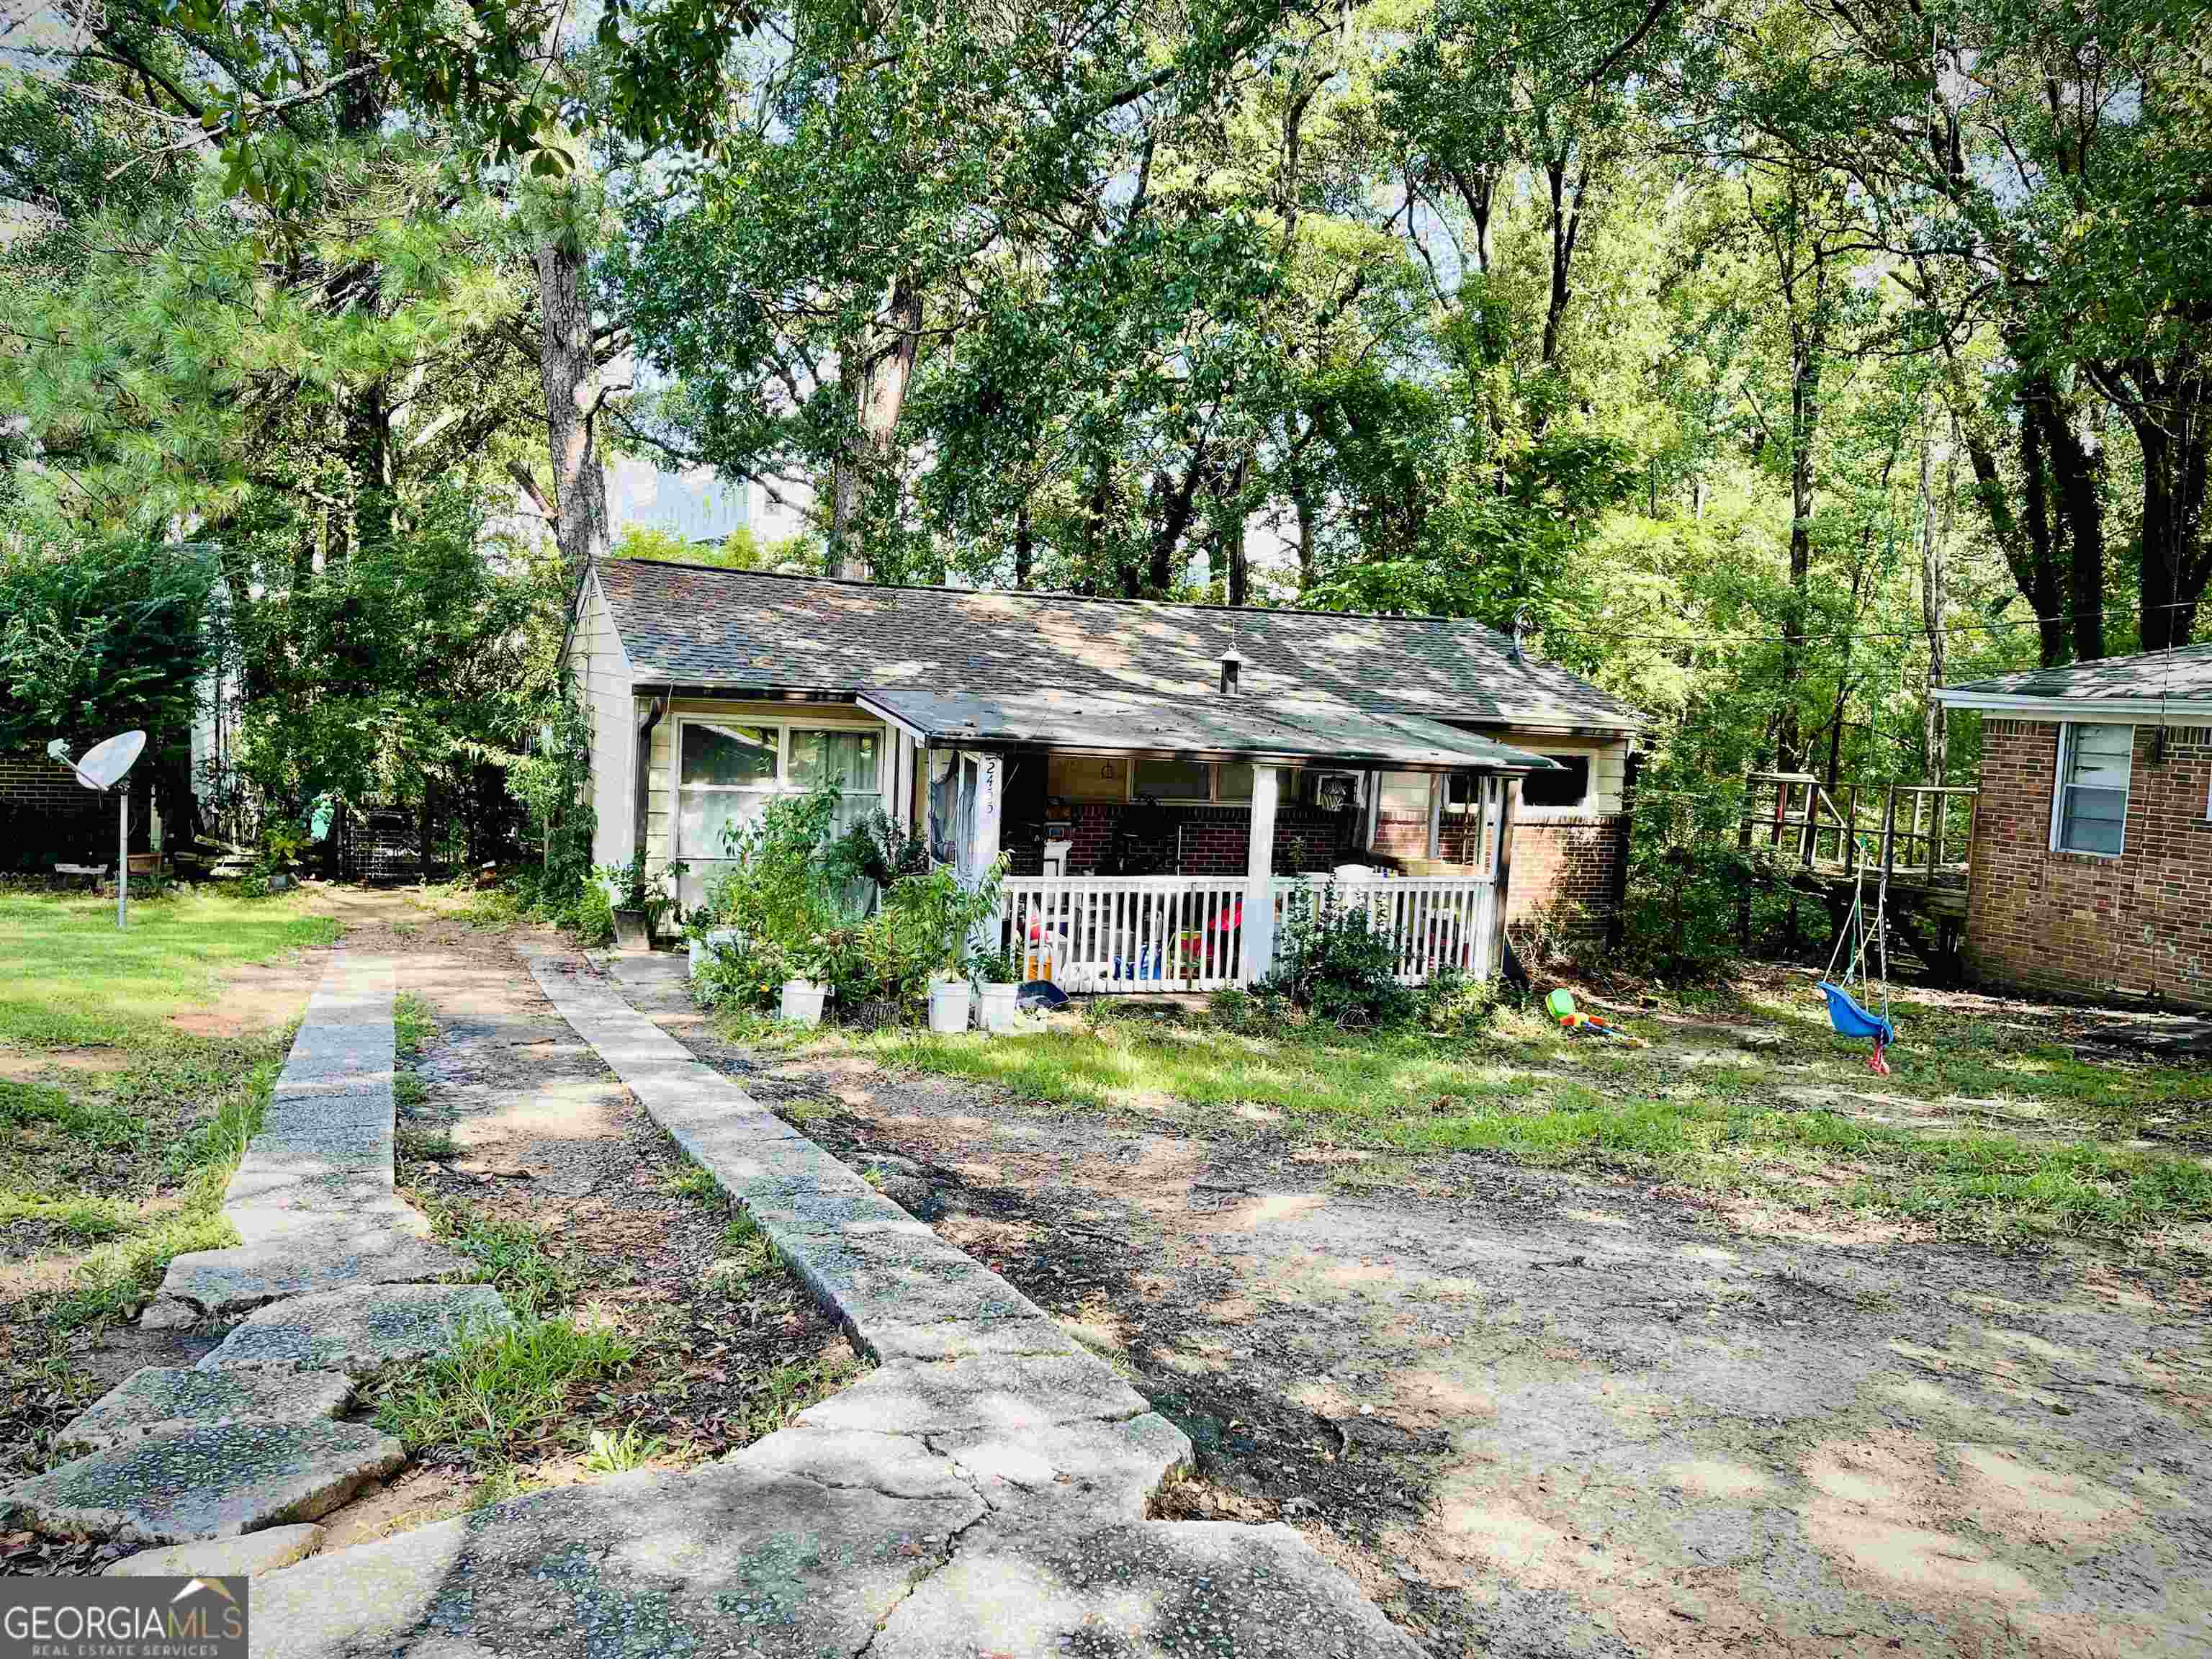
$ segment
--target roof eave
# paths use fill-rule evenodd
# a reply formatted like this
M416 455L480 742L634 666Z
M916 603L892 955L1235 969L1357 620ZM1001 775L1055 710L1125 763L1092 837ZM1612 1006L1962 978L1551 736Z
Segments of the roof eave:
M1938 689L1934 696L1945 708L2011 715L2029 720L2087 723L2135 724L2148 721L2169 725L2212 723L2212 699L2113 697L2059 697L1998 692L1966 686Z

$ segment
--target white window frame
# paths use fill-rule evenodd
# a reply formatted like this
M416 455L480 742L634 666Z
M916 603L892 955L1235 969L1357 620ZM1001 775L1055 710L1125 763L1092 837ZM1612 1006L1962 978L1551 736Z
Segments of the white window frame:
M1525 801L1525 780L1522 802L1516 809L1516 817L1528 821L1584 817L1595 814L1598 789L1598 752L1586 750L1548 750L1522 745L1547 759L1561 761L1576 760L1584 763L1583 794L1579 801L1571 805L1531 805Z
M881 806L890 799L886 780L893 762L890 728L879 723L827 721L797 716L764 716L726 712L712 714L693 713L676 714L669 778L670 797L669 841L671 857L696 866L699 863L725 864L733 861L725 851L690 851L681 846L682 798L686 790L705 793L758 795L765 798L805 793L808 787L792 782L792 738L795 732L825 732L843 734L873 734L878 738L878 781L875 791L847 791L847 799L872 798ZM693 726L769 728L776 732L777 770L773 783L736 785L685 785L682 777L684 728Z
M2051 852L2073 857L2117 860L2125 857L2125 828L2127 808L2132 793L2134 726L2130 723L2114 721L2068 721L2060 723L2050 814L2048 843ZM2122 790L2121 848L2112 852L2069 848L2063 844L2065 794L2074 756L2076 734L2080 727L2089 725L2114 726L2129 732L2129 780Z
M1257 764L1250 763L1206 763L1208 771L1208 795L1204 798L1182 796L1157 798L1161 805L1223 805L1235 807L1248 807L1252 804L1250 796L1239 799L1224 799L1221 795L1220 774L1224 764L1244 764L1252 766L1256 781ZM1175 758L1168 757L1131 755L1125 769L1125 804L1135 804L1144 794L1135 787L1139 766L1147 760Z

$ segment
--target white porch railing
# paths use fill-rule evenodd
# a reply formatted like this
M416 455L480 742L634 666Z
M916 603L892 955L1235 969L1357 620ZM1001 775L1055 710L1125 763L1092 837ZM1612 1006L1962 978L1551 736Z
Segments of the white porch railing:
M1406 984L1423 984L1441 968L1450 967L1469 978L1487 979L1492 973L1497 893L1494 881L1471 876L1334 881L1334 901L1340 910L1364 909L1371 931L1391 937L1397 948L1397 977ZM1324 903L1331 877L1278 878L1274 883L1278 935L1291 909L1293 894L1304 888L1316 910Z
M1247 984L1243 908L1249 883L1242 876L1163 876L1159 877L1009 878L1003 889L1007 945L1021 955L1024 978L1049 980L1070 994L1206 991ZM1372 927L1396 942L1400 980L1419 985L1446 965L1478 980L1492 975L1497 894L1493 875L1348 881L1315 876L1273 878L1270 884L1278 934L1301 890L1318 907L1333 881L1339 907L1364 908Z
M1048 979L1067 992L1206 991L1244 983L1243 908L1247 884L1243 877L1165 876L1136 877L1009 878L1002 889L1009 945L1022 954L1025 979Z

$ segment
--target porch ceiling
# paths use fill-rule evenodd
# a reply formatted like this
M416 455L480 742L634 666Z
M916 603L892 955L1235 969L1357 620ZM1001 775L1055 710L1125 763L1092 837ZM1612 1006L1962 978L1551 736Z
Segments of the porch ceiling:
M1148 755L1183 759L1282 764L1325 763L1346 768L1424 771L1524 772L1553 769L1556 763L1427 718L1324 704L1230 697L1114 700L1046 690L1013 699L912 690L869 688L858 694L857 703L931 746L978 750L1048 749L1075 753Z

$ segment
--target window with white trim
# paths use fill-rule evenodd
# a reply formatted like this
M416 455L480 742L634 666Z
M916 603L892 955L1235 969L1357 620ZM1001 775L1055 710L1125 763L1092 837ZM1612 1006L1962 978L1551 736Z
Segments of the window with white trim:
M2061 727L2051 844L2054 850L2115 857L2123 852L2133 741L2132 726L2070 723Z
M702 884L701 866L727 863L729 830L755 821L776 795L803 793L834 782L842 791L837 821L841 830L881 806L884 735L878 729L682 715L678 722L675 856L694 867L686 883L687 902Z

